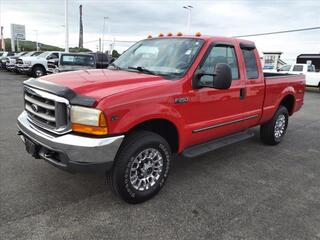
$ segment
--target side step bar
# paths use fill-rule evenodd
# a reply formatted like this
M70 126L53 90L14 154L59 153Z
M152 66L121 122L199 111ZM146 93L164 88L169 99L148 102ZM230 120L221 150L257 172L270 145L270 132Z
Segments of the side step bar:
M191 158L199 156L206 153L232 144L238 142L248 139L254 136L253 132L246 130L248 131L241 132L224 137L220 138L196 145L186 149L182 152L182 155L187 158Z

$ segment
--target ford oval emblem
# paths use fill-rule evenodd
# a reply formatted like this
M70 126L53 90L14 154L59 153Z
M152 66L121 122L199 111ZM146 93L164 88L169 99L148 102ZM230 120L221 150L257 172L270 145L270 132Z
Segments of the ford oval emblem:
M32 103L31 107L34 112L38 112L38 110L39 110L37 105L33 104Z

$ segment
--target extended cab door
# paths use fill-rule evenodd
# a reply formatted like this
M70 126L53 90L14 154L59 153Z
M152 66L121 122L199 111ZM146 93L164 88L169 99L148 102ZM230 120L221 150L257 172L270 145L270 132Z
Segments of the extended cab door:
M246 128L249 128L258 124L260 120L262 113L263 104L265 92L265 87L264 78L260 61L259 55L256 48L254 44L248 44L240 43L240 47L244 64L243 70L243 74L245 77L245 87L243 96L244 110L244 118L246 119L243 123Z
M213 43L209 46L200 63L196 72L200 71L204 73L213 73L216 65L219 63L226 63L231 67L232 73L232 83L230 89L221 90L207 87L203 87L199 89L193 89L188 106L191 114L187 114L191 117L185 120L188 122L188 127L191 132L191 137L189 140L188 145L192 145L201 142L216 138L237 132L242 130L243 111L242 90L244 86L244 79L239 72L240 68L236 48L232 42L228 43ZM205 75L198 80L204 83L204 85L210 85L210 81L214 81L214 77Z

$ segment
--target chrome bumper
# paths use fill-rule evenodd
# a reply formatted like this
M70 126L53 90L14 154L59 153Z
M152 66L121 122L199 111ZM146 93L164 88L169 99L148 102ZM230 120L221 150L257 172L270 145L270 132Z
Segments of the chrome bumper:
M38 128L28 121L26 112L24 110L17 119L17 123L19 134L24 142L26 138L32 142L35 143L38 149L38 153L37 157L45 160L57 167L72 172L95 172L104 173L112 168L113 162L119 148L125 135L103 138L93 138L81 136L70 133L59 136L54 136L45 132Z
M27 65L16 65L17 70L20 72L31 72L32 68L31 66Z

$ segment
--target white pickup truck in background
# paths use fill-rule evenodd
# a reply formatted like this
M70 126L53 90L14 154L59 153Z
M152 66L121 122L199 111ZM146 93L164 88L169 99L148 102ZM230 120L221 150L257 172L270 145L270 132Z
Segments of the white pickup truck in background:
M8 71L17 72L18 72L16 68L16 63L17 59L27 57L40 55L43 52L37 51L34 51L30 52L23 52L19 53L14 56L8 57L6 59L6 67L5 67Z
M280 73L299 74L304 74L306 77L306 85L309 86L314 87L318 87L320 90L320 72L316 72L315 70L315 66L311 64L295 64L291 65L286 65L278 69L279 74Z
M46 51L37 56L25 57L17 59L16 64L16 68L17 68L19 72L35 77L40 77L47 74L48 67L47 65L47 61L53 59L59 58L59 51Z

